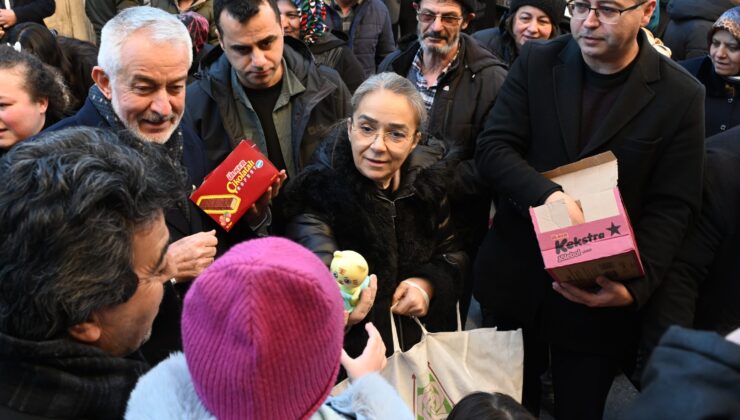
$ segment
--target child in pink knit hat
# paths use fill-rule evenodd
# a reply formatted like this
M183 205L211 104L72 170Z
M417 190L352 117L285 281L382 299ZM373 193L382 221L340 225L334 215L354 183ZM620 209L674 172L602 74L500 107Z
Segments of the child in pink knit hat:
M194 282L185 299L182 323L184 353L175 353L141 378L131 395L126 414L126 419L253 419L412 418L411 413L393 389L377 373L385 364L385 346L375 327L368 323L369 340L363 354L353 360L343 350L344 313L339 289L324 264L309 251L290 241L278 238L263 238L239 244L216 261ZM327 398L336 380L341 362L352 380L350 388L340 396Z

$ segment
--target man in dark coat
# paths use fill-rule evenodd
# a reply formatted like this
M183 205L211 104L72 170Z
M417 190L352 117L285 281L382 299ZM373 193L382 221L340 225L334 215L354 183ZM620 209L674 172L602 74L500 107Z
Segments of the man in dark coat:
M302 42L282 36L278 10L274 0L251 0L247 3L235 0L215 1L221 48L214 50L205 58L199 80L188 87L187 113L191 116L196 131L204 141L209 162L213 165L219 164L243 138L252 140L278 168L286 171L289 176L295 176L308 161L323 135L335 123L349 114L349 93L336 72L328 68L315 65L306 46ZM250 28L260 28L259 34L250 34Z
M0 237L6 245L0 251L0 419L101 419L122 418L130 392L139 378L151 366L142 360L137 350L151 333L153 322L163 296L163 285L175 273L167 257L169 235L162 211L178 201L186 190L180 169L160 147L135 140L124 140L109 130L78 127L40 135L37 139L20 143L0 161L0 175L4 181L0 187Z
M419 13L426 15L441 14L451 22L445 22L442 18L432 17L433 21L425 23L420 17L418 25L419 39L404 50L397 50L386 58L379 68L379 72L391 71L408 78L422 95L428 110L428 124L424 129L426 133L447 143L448 154L445 158L457 166L449 190L451 201L453 223L457 234L470 258L474 259L479 246L487 229L491 200L490 192L480 182L473 159L477 137L494 102L507 73L505 64L479 45L470 37L462 32L474 17L474 2L469 0L457 1L422 0L419 4ZM472 279L470 274L466 274L464 291L461 300L462 315L466 314L472 292Z
M175 16L151 7L137 7L124 10L103 27L99 66L93 69L95 84L90 90L87 100L79 112L49 128L53 131L66 127L83 125L117 130L127 130L141 140L163 144L172 159L187 168L187 184L191 189L201 184L208 170L202 142L189 126L183 122L186 78L192 57L191 41L187 30ZM177 204L166 211L165 218L173 242L168 251L168 257L176 269L173 282L166 285L167 292L155 325L153 337L144 348L145 355L154 363L167 357L170 352L181 349L179 328L180 300L173 286L176 282L186 282L192 280L213 261L217 251L216 225L183 194ZM160 38L152 35L155 24ZM246 216L252 220L257 220L260 216Z
M703 87L675 63L655 51L639 29L649 21L656 1L621 0L608 10L593 4L570 4L572 34L543 43L527 43L512 68L480 137L475 159L483 179L500 195L493 225L482 245L475 266L475 295L484 310L484 323L505 328L524 327L525 357L524 403L536 413L539 387L538 380L550 356L555 397L555 417L568 419L601 418L607 393L623 359L633 346L636 310L643 307L662 280L692 220L699 216L703 154ZM542 172L606 151L612 151L618 159L619 188L632 225L646 276L618 282L599 275L595 290L585 291L564 283L554 283L545 271L528 208L552 201L565 201L573 220L584 219L576 203Z

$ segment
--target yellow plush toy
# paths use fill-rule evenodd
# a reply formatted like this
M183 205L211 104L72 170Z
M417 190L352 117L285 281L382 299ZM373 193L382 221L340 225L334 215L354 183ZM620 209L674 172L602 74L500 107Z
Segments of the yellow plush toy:
M344 251L334 251L332 263L331 261L330 269L340 288L341 293L344 300L344 308L349 312L353 311L359 299L361 291L369 285L368 264L362 255L354 251L348 250Z

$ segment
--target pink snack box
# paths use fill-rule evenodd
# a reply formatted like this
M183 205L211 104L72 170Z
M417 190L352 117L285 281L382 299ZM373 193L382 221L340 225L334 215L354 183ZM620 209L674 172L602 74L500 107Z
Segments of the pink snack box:
M529 209L546 269L557 282L569 282L584 288L593 287L596 276L603 275L617 281L643 276L644 270L635 241L631 225L617 186L618 167L616 158L612 152L607 152L555 169L543 174L563 187L564 191L579 203L584 213L585 224L572 225L564 202L556 202Z

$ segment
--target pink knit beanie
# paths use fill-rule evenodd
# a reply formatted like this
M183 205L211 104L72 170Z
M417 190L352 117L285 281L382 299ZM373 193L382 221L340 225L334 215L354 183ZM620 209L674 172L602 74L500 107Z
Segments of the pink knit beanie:
M192 285L185 299L182 322L184 352L197 394L207 409L219 419L289 419L308 418L323 404L337 377L343 340L343 305L339 290L326 266L312 253L299 245L282 238L262 238L239 244L213 263Z

